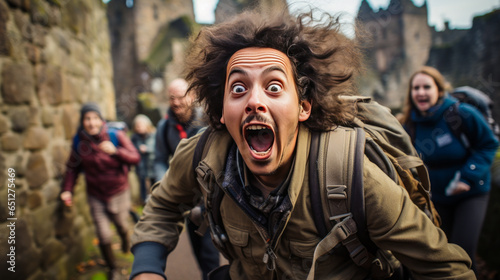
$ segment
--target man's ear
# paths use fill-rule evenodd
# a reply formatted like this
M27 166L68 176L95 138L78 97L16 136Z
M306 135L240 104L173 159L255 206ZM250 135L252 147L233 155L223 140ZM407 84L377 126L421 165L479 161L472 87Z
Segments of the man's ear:
M301 122L305 121L310 117L312 106L311 102L308 100L303 100L302 102L301 100L299 115L299 122Z

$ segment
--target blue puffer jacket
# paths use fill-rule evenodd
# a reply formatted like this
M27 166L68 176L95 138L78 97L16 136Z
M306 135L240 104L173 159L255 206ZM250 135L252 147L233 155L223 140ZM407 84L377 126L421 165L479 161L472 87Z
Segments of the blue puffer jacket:
M498 142L482 115L478 110L467 104L459 104L458 111L464 123L465 133L470 145L469 150L465 147L462 141L453 134L444 118L443 114L458 100L446 95L443 100L429 110L425 117L416 111L412 111L410 120L414 123L415 147L428 168L432 189L432 200L439 203L453 203L463 198L479 194L487 193L490 189L491 178L490 173L490 168L498 146ZM445 191L447 187L454 178L466 183L471 186L471 190L465 193L448 196Z

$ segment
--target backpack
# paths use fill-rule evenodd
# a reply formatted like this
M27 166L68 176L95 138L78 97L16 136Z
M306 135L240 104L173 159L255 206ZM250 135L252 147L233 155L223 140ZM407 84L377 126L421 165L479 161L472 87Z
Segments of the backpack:
M316 260L330 251L340 242L344 245L354 263L370 271L374 279L387 278L394 273L395 266L399 263L390 252L378 249L368 236L364 204L363 177L363 159L365 155L399 185L407 190L412 201L439 227L440 222L439 217L430 199L430 184L427 170L414 148L409 137L400 124L387 108L380 105L367 97L351 96L342 96L343 101L356 111L356 117L350 127L338 127L328 133L312 133L309 161L309 174L318 174L318 176L309 176L311 204L315 225L322 239L316 247L308 279L314 278ZM224 193L221 189L208 189L205 198L206 213L205 226L200 226L201 231L208 225L215 244L227 259L224 247L228 237L223 230L219 207ZM211 128L207 128L200 137L193 156L193 167L201 185L209 180L198 165L206 151L206 142L210 143ZM328 155L323 157L324 161L319 161L319 155ZM332 149L339 152L327 152ZM329 207L324 207L325 202ZM418 181L414 176L418 176Z
M119 147L119 142L117 136L117 130L121 130L125 132L128 130L127 124L123 122L114 121L110 122L106 122L107 128L108 126L108 131L107 131L111 142L113 143L115 147ZM73 138L73 144L72 146L75 151L78 152L78 146L80 142L80 140L79 133L76 133Z
M459 103L464 103L471 105L480 112L490 127L490 128L498 141L500 134L500 127L493 117L492 110L493 112L493 102L490 97L480 90L467 86L463 86L454 89L450 94L453 97L459 100L459 102L450 107L448 111L444 115L444 117L453 134L459 139L460 139L466 148L471 147L466 136L466 129L463 121L458 109Z

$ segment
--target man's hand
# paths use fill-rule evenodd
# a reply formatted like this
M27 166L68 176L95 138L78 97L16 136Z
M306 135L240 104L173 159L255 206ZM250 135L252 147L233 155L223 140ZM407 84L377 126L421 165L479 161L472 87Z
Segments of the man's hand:
M69 191L65 191L61 193L60 197L62 201L63 201L65 205L69 207L72 206L72 193Z
M134 277L132 280L164 280L165 278L157 274L153 273L143 273Z
M109 141L104 141L99 144L99 148L104 152L110 155L114 155L115 154L117 150L113 143Z

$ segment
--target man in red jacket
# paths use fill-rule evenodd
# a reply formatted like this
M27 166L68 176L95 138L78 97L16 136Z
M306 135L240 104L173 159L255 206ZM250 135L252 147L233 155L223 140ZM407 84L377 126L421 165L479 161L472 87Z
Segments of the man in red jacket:
M112 233L110 223L114 223L122 240L122 251L127 252L129 248L128 233L129 228L128 217L131 204L128 180L128 165L138 164L140 156L136 149L123 131L109 131L101 114L99 107L93 103L87 103L81 109L80 126L74 138L70 156L66 164L67 168L62 185L62 192L60 196L66 206L72 206L73 191L79 173L84 172L86 181L88 201L99 241L101 252L110 270L108 279L115 279L118 274L111 246ZM117 146L112 142L110 137L116 138Z

